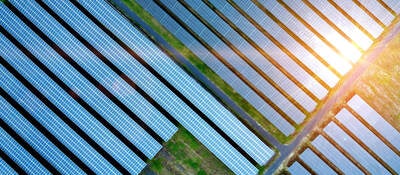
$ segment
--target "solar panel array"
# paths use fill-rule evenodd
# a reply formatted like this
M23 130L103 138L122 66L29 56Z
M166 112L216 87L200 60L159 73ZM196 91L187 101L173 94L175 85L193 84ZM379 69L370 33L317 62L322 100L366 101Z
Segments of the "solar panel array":
M393 20L400 11L400 2L393 0L358 0L350 1L330 0L326 1L312 0L295 1L283 0L242 1L238 0L221 1L217 0L205 0L201 1L187 0L170 1L166 0L138 0L136 1L177 38L250 103L278 129L287 136L291 135L295 130L326 96L329 92L360 58L363 52L367 50L373 42Z
M21 0L11 0L0 4L0 76L0 132L1 136L0 149L0 174L7 174L11 172L35 174L59 173L66 174L140 173L148 160L153 158L162 147L163 143L171 138L177 130L177 125L183 126L236 174L254 174L258 172L257 166L266 164L275 153L218 101L127 20L105 1L85 0L79 1Z
M288 169L293 174L400 174L400 133L385 120L358 95L354 95L327 125L322 129L321 133L312 140L310 145L305 147L298 157L294 158Z

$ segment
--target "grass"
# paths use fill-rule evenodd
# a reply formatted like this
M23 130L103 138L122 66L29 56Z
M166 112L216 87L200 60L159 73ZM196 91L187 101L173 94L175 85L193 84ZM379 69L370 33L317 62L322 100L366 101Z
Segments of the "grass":
M233 174L229 169L206 148L192 135L188 131L181 126L178 131L169 141L165 143L164 148L153 159L148 162L149 169L156 174L197 174L201 175L208 174ZM146 172L142 172L143 174Z
M162 159L158 158L150 160L149 164L151 167L151 169L157 173L161 173L163 167L162 163Z
M178 51L187 59L199 70L211 81L218 87L231 99L239 106L249 115L261 126L270 133L278 140L282 143L286 143L290 141L293 137L287 137L272 124L258 111L228 84L222 79L212 70L199 58L193 53L182 43L176 38L167 30L156 20L149 14L138 4L133 0L123 0L123 2L143 20L154 30L161 36L173 47ZM185 70L190 71L186 67ZM297 127L296 130L300 130Z

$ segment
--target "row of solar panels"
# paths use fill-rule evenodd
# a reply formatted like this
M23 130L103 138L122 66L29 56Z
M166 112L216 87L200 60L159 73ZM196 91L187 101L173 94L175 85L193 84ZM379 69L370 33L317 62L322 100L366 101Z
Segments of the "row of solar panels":
M266 1L222 1L214 0L206 1L182 0L172 2L165 0L155 0L151 1L137 0L137 2L203 61L251 104L284 134L289 135L294 132L294 126L302 123L305 118L337 83L342 76L349 71L362 54L382 32L391 22L400 10L400 5L392 1L328 1L286 1L282 0Z
M0 21L1 95L1 136L2 166L10 167L0 170L9 171L11 166L17 172L24 171L33 174L41 174L58 172L68 174L80 174L84 172L105 173L127 173L138 174L146 165L147 160L153 158L161 148L161 144L171 138L177 129L176 125L181 124L234 172L240 174L257 174L257 165L264 165L275 153L209 93L187 74L153 43L105 1L62 1L58 2L33 0L23 1L11 0L5 3L0 3Z
M321 134L317 136L305 150L296 158L294 163L289 167L289 171L293 174L362 174L400 174L400 133L386 121L357 94L349 100L347 104L323 130Z

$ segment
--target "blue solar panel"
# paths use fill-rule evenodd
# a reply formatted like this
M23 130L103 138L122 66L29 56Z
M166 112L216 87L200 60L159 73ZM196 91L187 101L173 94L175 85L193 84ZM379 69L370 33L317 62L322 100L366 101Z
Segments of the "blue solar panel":
M284 0L285 3L310 25L324 37L342 53L346 58L351 60L354 64L361 56L361 52L357 50L357 48L348 41L336 31L325 21L320 17L313 10L303 3L299 1L290 1Z
M59 25L57 25L53 19L52 22L45 21L37 24L42 28L44 32L48 32L49 36L61 47L65 50L79 63L91 73L98 80L113 92L126 104L131 107L132 111L139 113L139 115L146 120L143 120L162 135L165 140L169 139L177 129L177 128L168 121L142 97L136 92L131 89L127 89L124 81L117 75L100 62L94 55L75 39ZM67 82L71 82L73 89L76 89L77 93L83 95L105 118L127 138L149 157L152 157L161 149L161 145L159 144L126 114L103 95L92 85L88 82L83 83L85 79L84 77L77 79L69 77L64 80ZM36 19L44 19L39 17L33 17L32 22ZM59 76L63 77L65 73L59 73ZM27 14L40 14L31 12ZM53 31L49 31L46 29L53 29ZM71 67L66 64L65 67ZM132 132L136 133L133 136ZM29 7L35 7L34 5ZM87 91L92 91L88 93Z
M182 18L195 31L217 51L223 57L242 74L265 95L270 99L277 105L286 113L291 117L298 123L299 123L304 119L305 115L301 112L290 102L281 94L270 84L263 79L257 72L246 63L235 53L225 44L220 40L213 34L203 25L180 4L176 4L172 10L176 12L177 15L182 16ZM174 4L165 4L168 6L172 6ZM299 97L302 97L302 94L298 94ZM248 53L252 51L245 51ZM234 43L232 43L238 45L240 44ZM305 104L309 104L306 101ZM236 85L232 87L237 87ZM231 34L227 34L228 36Z
M264 115L265 119L266 118L274 125L284 134L287 136L293 133L294 131L294 127L278 113L269 105L267 104L263 104L255 105L252 103L257 110L261 112L260 113ZM260 98L259 101L263 100L261 98L257 96L257 94L249 92L244 96L251 99L255 99Z
M24 66L25 70L17 68L20 73L38 89L54 104L77 125L89 135L93 139L100 145L118 160L128 168L132 168L131 171L135 172L133 165L137 166L141 164L144 165L144 163L136 156L109 131L102 125L97 121L81 106L76 103L69 95L53 82L46 76L39 72L38 68L32 67L26 64L22 64L18 65L18 63L10 62L13 66L18 67ZM23 31L20 27L18 31ZM32 38L27 38L25 39L29 40ZM21 59L13 59L17 61ZM7 52L11 54L13 52ZM10 59L15 57L9 57Z
M2 140L0 143L0 149L6 153L8 155L24 170L28 173L31 174L50 174L45 167L44 167L31 155L20 145L2 128L0 128L0 138L1 136Z
M13 77L11 77L10 73L5 70L2 65L2 82L8 82L1 85L4 90L9 94L29 112L33 116L45 127L51 132L54 133L55 137L68 147L73 152L84 162L87 163L90 168L94 169L95 172L116 172L116 169L110 165L107 161L92 148L81 138L69 127L59 118L38 99L25 87Z
M323 136L318 136L317 138L312 141L313 146L314 146L337 167L343 172L351 174L363 174L361 170L359 169L347 158L333 145L326 140Z
M400 150L400 133L381 116L359 96L355 95L353 98L348 101L348 105L353 109L369 124L373 127L381 134L392 144L399 150Z
M31 81L41 91L55 104L63 111L68 115L79 125L83 127L88 131L91 131L90 135L106 148L115 153L113 154L120 154L117 152L124 151L122 150L114 152L122 147L117 146L122 144L111 143L110 141L116 140L111 137L107 138L107 141L105 142L107 135L105 135L106 130L93 130L94 128L93 124L98 124L92 119L88 118L84 119L79 117L88 117L88 114L70 100L65 94L65 92L61 91L58 87L53 84L49 83L46 77L40 77L39 75L31 74L28 81ZM20 22L13 21L11 16L7 19L10 19L9 22L16 22L7 24L6 28L10 27L10 31L21 32L22 34L16 35L20 37L25 35L26 36L18 39L21 41L30 42L30 44L34 43L35 39L30 38L25 34L32 35L32 32L24 31L24 27L18 26ZM64 137L68 140L73 141L73 144L78 146L80 150L88 152L84 154L92 154L96 152L93 150L89 150L79 143L79 141L75 141L71 140L74 136L69 135ZM115 170L114 168L103 164L103 161L96 158L92 163L96 163L96 166L101 166L107 168L106 172L107 171L111 172ZM35 109L37 110L37 115L41 116L45 116L46 112ZM90 157L102 157L98 155L94 156L90 156L86 155L83 159L87 159ZM45 86L37 85L38 81L42 83L49 84ZM126 157L127 152L122 152L121 157ZM22 85L14 85L13 90L17 90L16 86L23 87ZM38 47L43 46L40 42L34 46ZM130 156L128 156L130 161L137 159ZM12 27L16 27L17 24L18 30L12 30L11 26ZM18 94L14 94L14 98L19 98ZM43 52L47 49L38 49ZM72 132L71 131L67 132L62 132L62 134ZM4 6L1 11L4 12L5 8ZM11 80L5 81L6 82L13 82ZM133 164L136 166L141 165L139 164ZM86 123L84 122L91 122L90 124ZM6 12L1 14L6 15ZM6 24L2 23L3 27ZM144 168L144 163L141 164ZM23 91L16 91L21 93ZM49 118L46 119L51 122ZM103 133L96 133L100 131ZM129 155L135 155L130 153L129 153ZM112 145L107 145L107 143L110 144ZM98 136L102 136L101 138ZM61 99L59 98L64 97Z
M326 91L316 80L303 70L293 61L283 62L283 60L292 60L285 53L267 38L262 34L258 34L257 32L253 32L249 34L260 47L261 47L277 61L279 62L281 66L290 72L292 76L293 76L299 81L316 96L321 99L326 95ZM239 6L246 12L261 26L268 31L274 32L274 30L269 24L267 19L271 20L267 16L263 15L263 12L257 7L253 3L245 1L236 1L237 5ZM310 85L313 84L313 86Z
M0 110L3 112L0 114L0 118L26 141L46 159L53 165L62 173L69 174L84 174L84 172L78 167L67 157L52 143L42 134L30 123L9 104L4 98L0 97L0 106L1 104Z
M25 87L13 77L2 76L2 82L7 82L7 84L2 84L2 88L16 100L20 104L46 128L55 135L55 137L61 141L65 145L84 162L97 173L104 172L112 172L116 173L118 171L112 166L100 155L93 148L88 145L88 143L78 136L74 130L66 125L66 124L51 111ZM6 75L11 76L9 72L6 71L2 65L2 75Z
M357 143L348 135L340 128L335 124L333 123L329 123L324 129L325 132L331 137L346 151L364 167L370 172L373 174L389 174L389 172L375 159Z
M0 24L2 32L0 36L0 90L3 94L0 98L0 133L1 143L0 174L10 174L25 171L29 174L85 174L124 173L139 174L145 167L148 160L153 158L178 129L175 125L179 124L184 127L230 169L237 174L255 174L260 170L256 167L265 165L275 153L226 107L186 72L151 39L116 10L106 1L86 0L60 2L31 0L26 1L10 0L0 4ZM192 0L171 2L167 0L148 1L138 0L146 9L236 91L241 95L286 136L292 135L297 125L302 123L328 93L359 59L361 55L393 20L400 9L400 2L389 0L369 2L362 0L345 2L333 0L324 3L313 0L297 2L281 1L205 1L197 2ZM347 110L340 111L335 118L344 126L331 122L323 130L338 146L325 137L319 136L311 143L326 157L327 161L311 148L306 148L288 170L297 174L310 174L309 168L320 174L336 174L329 162L345 173L362 173L340 147L372 174L385 174L393 170L400 173L400 158L393 146L400 149L400 134L356 94L347 104L386 139L381 139ZM181 20L188 27L182 27L175 19Z
M240 94L262 114L272 123L287 136L294 132L294 127L292 126L273 109L267 104L253 91L242 81L213 56L197 41L184 30L153 2L151 1L137 1L146 7L152 14L156 18L166 26L178 38L201 59L223 79Z
M309 175L312 174L308 172L302 165L297 162L294 162L288 169L291 174L302 175Z
M340 56L335 52L325 43L312 32L291 14L281 5L274 1L269 1L268 5L265 5L266 8L270 10L271 13L278 17L281 22L294 33L298 37L316 52L320 56L331 66L337 71L343 75L349 71L352 67L352 65L348 63L345 59ZM242 8L250 3L243 1L239 1L236 3L241 4ZM246 12L250 14L249 10Z
M292 37L272 19L267 16L263 16L263 22L261 23L266 30L273 36L295 56L302 63L318 76L326 83L331 87L332 87L337 83L338 79L332 72L312 55L299 43ZM264 1L260 3L262 3L264 7L268 8L272 6L270 1L268 2ZM270 50L267 46L266 50L268 51Z
M270 78L281 88L304 107L304 108L310 112L315 108L316 104L312 99L295 84L290 80L279 70L273 65L263 56L237 33L231 28L219 17L209 8L205 4L201 2L193 1L189 1L186 3L191 4L192 8L196 9L203 18L208 20L211 25L218 29L221 34L223 34L229 40L261 70ZM218 4L217 8L237 26L240 28L243 33L247 34L252 33L252 36L262 36L263 34L255 28L242 16L234 9L228 5L223 5L219 3L211 1ZM296 116L299 114L290 114L290 116ZM268 88L274 89L270 84ZM227 30L226 33L222 30ZM264 87L261 84L260 87ZM303 120L299 119L295 121ZM251 38L252 40L255 38Z
M350 21L342 14L330 4L325 2L313 0L310 0L311 5L312 4L331 20L338 27L346 34L357 44L364 50L368 49L371 44L372 44L372 40L368 38L365 34Z
M269 84L256 72L246 63L220 40L213 34L209 30L205 29L204 30L205 26L200 23L194 16L189 14L187 10L183 6L179 5L177 10L177 7L171 10L175 10L179 15L184 16L182 20L188 21L188 25L199 25L197 26L192 26L192 29L195 30L199 29L198 34L210 44L223 58L227 59L232 66L233 66L242 74L266 96L270 99L277 105L281 107L285 106L285 108L282 108L288 115L295 118L295 121L300 122L305 116L292 104ZM247 97L248 100L252 98ZM294 114L296 115L289 115Z
M400 169L400 157L387 146L386 146L384 142L382 141L373 133L359 121L348 111L346 109L342 109L336 116L336 118L352 132L358 138L364 143L383 160L390 166L399 173Z
M356 21L365 29L370 33L376 38L377 37L383 32L383 28L369 16L360 8L353 2L351 1L342 1L334 0L335 3L341 7L341 9L345 11Z
M44 21L39 24L45 33L47 28L56 28L57 32L49 31L49 36L53 36L53 37L60 47L65 48L66 52L73 56L73 58L91 73L97 80L101 82L126 105L133 111L139 115L144 120L146 124L151 125L152 129L157 130L160 135L167 141L176 131L178 129L170 123L165 117L152 106L137 92L129 86L126 82L103 63L93 54L74 38L62 27L49 17L49 22ZM31 19L34 21L39 18L37 18L33 15ZM21 9L32 10L28 8L23 8ZM32 13L27 12L27 15ZM91 26L85 26L89 28Z
M85 6L90 10L111 30L134 50L149 64L154 68L203 112L236 142L262 165L267 162L274 152L263 143L234 116L206 91L171 60L143 35L136 29L132 26L127 24L125 19L118 15L101 15L100 12L108 12L108 14L113 14L110 8L105 8L107 4L100 6ZM100 9L95 10L96 7Z
M0 174L16 175L18 174L4 159L0 158Z
M318 174L327 174L331 175L336 174L323 160L319 158L319 156L314 153L314 152L307 148L304 152L301 153L299 157L308 165Z

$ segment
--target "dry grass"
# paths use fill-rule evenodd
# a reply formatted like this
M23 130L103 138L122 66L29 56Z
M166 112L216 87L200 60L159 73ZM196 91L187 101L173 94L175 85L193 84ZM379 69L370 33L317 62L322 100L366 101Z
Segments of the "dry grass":
M360 78L357 82L354 88L355 92L361 96L379 113L389 122L400 131L400 61L400 35L392 40L378 57L377 59L367 70Z

